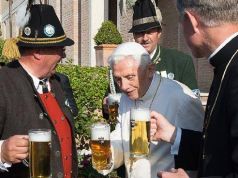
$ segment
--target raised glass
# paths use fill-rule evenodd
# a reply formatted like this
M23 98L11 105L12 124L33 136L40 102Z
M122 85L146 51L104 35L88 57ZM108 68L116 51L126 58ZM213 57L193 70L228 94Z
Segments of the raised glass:
M92 153L92 164L94 169L99 170L108 170L111 166L111 158L110 139L110 125L106 123L102 122L98 122L100 123L96 123L91 126L91 138L90 145Z
M133 158L141 158L149 156L150 148L150 113L149 109L141 108L131 108L130 113L130 156Z
M121 95L120 93L115 93L117 94L109 94L108 97L108 106L109 120L110 124L115 124L117 120L118 113L118 109Z
M51 145L51 131L48 129L32 129L34 130L29 130L28 134L29 136L29 143L30 141L29 148L29 160L30 166L29 164L30 173L30 177L33 178L50 178L51 176L51 163L50 159Z

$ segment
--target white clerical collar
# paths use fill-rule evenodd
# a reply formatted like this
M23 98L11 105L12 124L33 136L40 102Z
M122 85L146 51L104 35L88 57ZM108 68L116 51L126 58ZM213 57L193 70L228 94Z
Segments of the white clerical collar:
M156 72L153 76L153 78L149 87L144 96L138 99L139 100L145 101L148 100L152 99L155 94L156 91L157 93L157 88L160 86L157 86L161 83L158 82L160 77L162 77L158 74Z
M210 61L210 59L214 56L228 43L234 38L238 35L238 32L235 33L229 37L222 43L220 44L218 48L216 48L216 50L209 56L208 60Z

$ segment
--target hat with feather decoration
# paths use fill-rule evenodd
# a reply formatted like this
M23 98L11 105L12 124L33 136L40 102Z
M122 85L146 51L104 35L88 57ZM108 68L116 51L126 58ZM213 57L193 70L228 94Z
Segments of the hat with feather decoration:
M19 25L21 27L22 31L18 39L17 45L20 47L38 48L45 47L70 46L74 44L73 40L67 37L59 20L57 16L53 7L49 5L45 4L35 4L34 5L33 0L29 0L28 3L26 10L22 13L24 17L23 19L28 19L26 20L20 20L20 22L24 22L23 24Z
M129 33L134 33L146 31L153 28L158 28L162 29L162 24L161 26L162 20L162 16L160 10L156 5L154 1L155 0L137 0L134 5L133 8L133 20L132 27L129 31Z

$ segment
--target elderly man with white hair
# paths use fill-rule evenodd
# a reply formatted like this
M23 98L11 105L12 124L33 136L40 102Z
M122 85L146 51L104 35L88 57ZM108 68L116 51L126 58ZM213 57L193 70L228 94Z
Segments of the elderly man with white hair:
M151 61L150 56L146 50L139 44L134 42L129 42L121 44L117 47L109 59L109 63L112 70L115 80L123 93L120 101L118 123L115 129L111 134L112 160L112 167L110 171L117 168L125 162L128 177L133 178L155 178L158 171L167 170L178 166L182 167L182 164L176 165L176 160L175 156L177 153L172 150L176 150L176 139L173 145L161 141L150 143L150 156L147 158L139 159L130 166L129 136L130 128L130 108L134 107L147 108L151 111L159 112L166 116L169 122L182 128L191 129L197 131L201 131L202 129L203 118L204 112L200 101L188 87L176 81L170 80L166 78L162 78L159 74L155 72L155 66ZM181 130L174 130L173 132L174 136L181 134Z

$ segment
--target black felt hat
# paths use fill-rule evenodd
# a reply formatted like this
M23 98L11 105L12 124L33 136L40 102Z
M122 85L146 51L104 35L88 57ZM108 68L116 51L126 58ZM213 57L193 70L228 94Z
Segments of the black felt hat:
M19 37L19 40L17 44L20 47L38 48L43 47L51 47L66 46L70 46L74 44L74 41L69 38L67 38L60 22L52 6L44 4L35 4L30 7L30 18L28 22L23 28L22 33Z
M162 18L159 8L154 5L151 0L137 0L134 5L133 8L134 13L133 14L133 20L132 27L129 31L129 33L133 33L146 31L150 29L158 27L158 28L162 28L161 24Z

